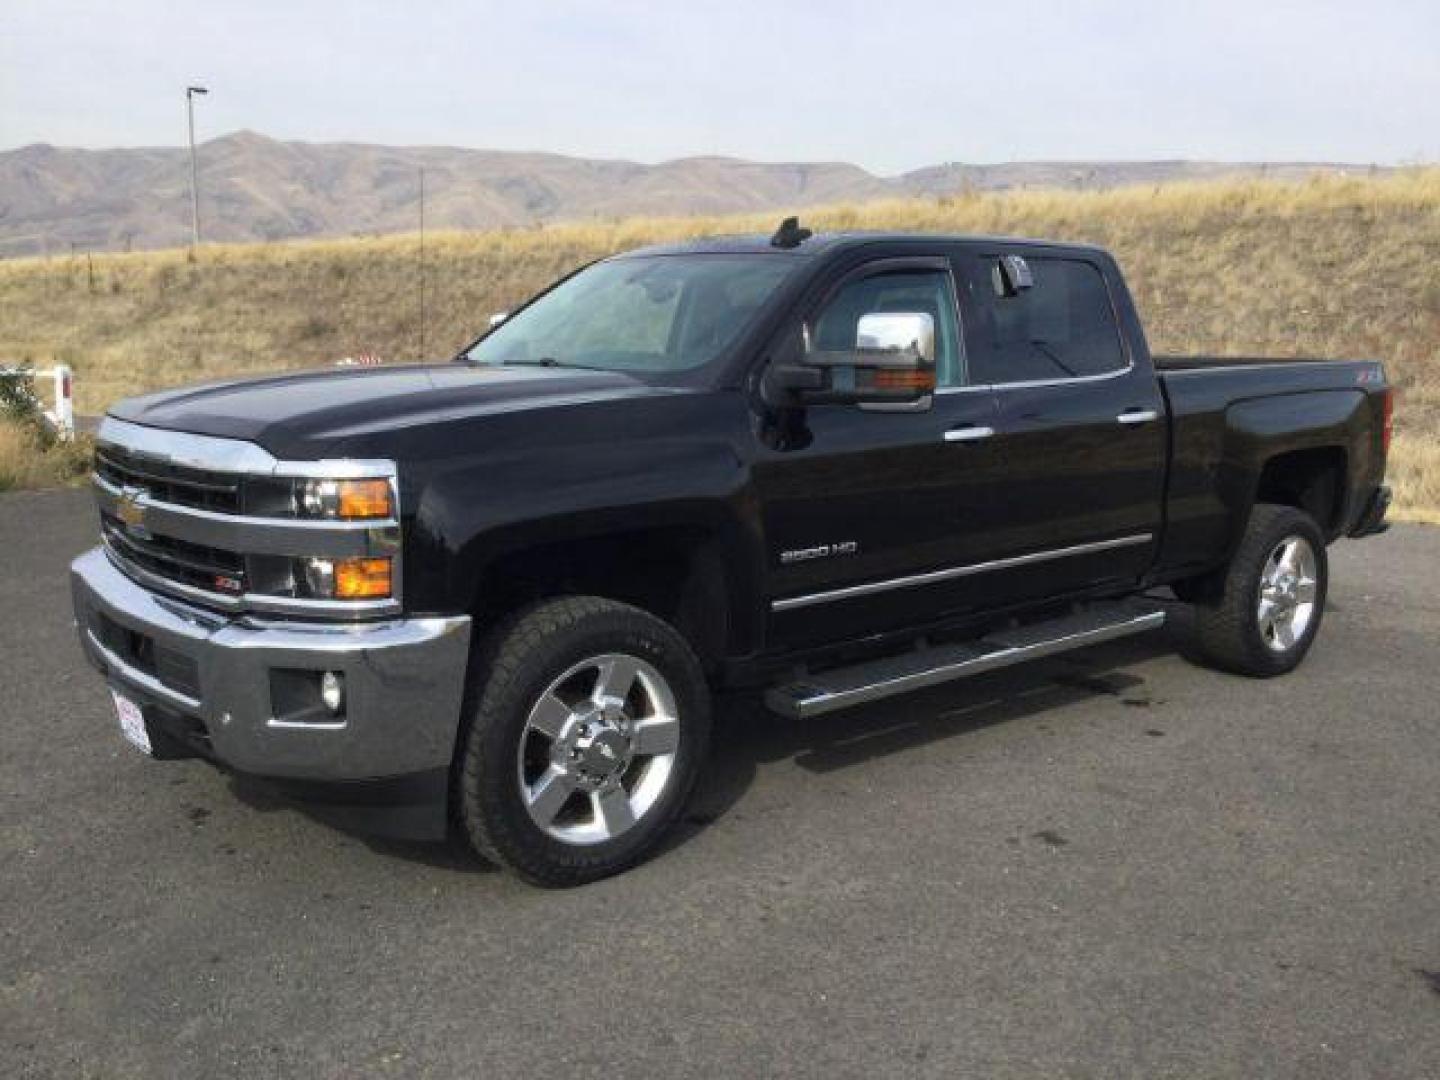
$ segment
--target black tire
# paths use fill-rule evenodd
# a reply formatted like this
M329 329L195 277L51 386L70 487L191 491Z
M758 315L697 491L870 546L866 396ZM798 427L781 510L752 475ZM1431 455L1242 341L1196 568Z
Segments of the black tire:
M1210 596L1195 603L1196 644L1203 660L1224 670L1253 677L1272 677L1292 671L1304 658L1318 633L1324 610L1329 579L1325 537L1311 516L1293 507L1262 503L1254 506L1245 533L1227 569L1209 592ZM1263 575L1273 553L1290 538L1304 539L1313 553L1315 573L1314 607L1306 625L1289 646L1267 643L1258 609Z
M651 853L684 805L708 749L711 701L701 666L685 639L668 624L640 609L604 598L573 596L542 601L507 618L480 644L472 658L456 763L455 803L460 821L471 844L483 856L510 869L534 884L551 887L575 886L623 871ZM678 743L661 793L628 830L598 842L572 843L553 837L528 812L517 768L530 712L554 681L572 667L604 653L638 657L661 675L673 697L679 722Z

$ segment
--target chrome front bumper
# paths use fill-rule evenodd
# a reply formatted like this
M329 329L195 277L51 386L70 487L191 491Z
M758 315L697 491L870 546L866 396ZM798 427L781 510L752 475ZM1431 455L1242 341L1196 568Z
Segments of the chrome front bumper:
M72 593L79 637L88 659L118 688L157 715L183 721L198 752L239 771L264 776L319 780L363 780L448 768L453 753L469 653L469 617L420 618L372 623L310 624L221 615L146 591L118 570L99 547L77 558L71 566ZM323 671L343 673L347 704L343 717L284 711L277 686Z

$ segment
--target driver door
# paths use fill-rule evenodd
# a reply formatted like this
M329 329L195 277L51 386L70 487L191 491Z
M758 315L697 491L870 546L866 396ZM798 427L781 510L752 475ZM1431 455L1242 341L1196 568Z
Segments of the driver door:
M961 579L927 580L925 575L983 555L1001 477L987 436L994 431L995 400L988 388L969 385L953 277L943 256L877 259L844 273L806 313L794 338L813 351L855 348L857 323L863 314L924 312L935 325L937 393L917 406L819 405L784 410L785 430L765 443L754 465L767 551L768 631L772 646L799 648L917 624L972 610L980 601Z

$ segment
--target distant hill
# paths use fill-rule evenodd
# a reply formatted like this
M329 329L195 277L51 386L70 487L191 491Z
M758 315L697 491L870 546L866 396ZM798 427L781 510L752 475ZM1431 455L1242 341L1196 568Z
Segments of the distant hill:
M653 165L548 154L448 148L282 142L251 132L238 132L203 144L199 149L202 228L206 240L238 242L306 237L365 235L414 230L418 222L419 169L425 170L427 228L478 230L631 215L694 215L776 210L903 196L1033 187L1097 188L1246 174L1291 177L1317 171L1369 172L1366 166L1189 162L1043 162L988 165L943 164L885 179L847 163L760 163L721 157L691 157ZM38 144L0 153L0 256L167 247L187 243L190 225L188 152L182 148L76 150Z

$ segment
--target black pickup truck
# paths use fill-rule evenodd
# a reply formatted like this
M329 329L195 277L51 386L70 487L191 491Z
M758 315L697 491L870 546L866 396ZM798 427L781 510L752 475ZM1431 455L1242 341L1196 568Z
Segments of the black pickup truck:
M154 757L200 756L233 771L292 781L330 799L372 807L388 826L417 836L459 829L478 851L540 884L579 884L643 858L680 810L706 754L714 689L755 686L782 717L806 717L1158 626L1173 603L1193 604L1199 650L1219 668L1259 677L1289 672L1312 645L1325 608L1328 543L1384 528L1391 393L1378 362L1153 359L1117 263L1098 248L1037 241L917 235L811 235L789 219L774 237L716 239L630 252L584 267L533 298L448 363L300 373L160 393L115 405L101 425L95 475L102 544L73 563L74 606L83 648L110 685L123 733Z

